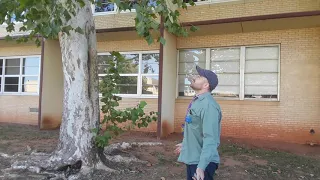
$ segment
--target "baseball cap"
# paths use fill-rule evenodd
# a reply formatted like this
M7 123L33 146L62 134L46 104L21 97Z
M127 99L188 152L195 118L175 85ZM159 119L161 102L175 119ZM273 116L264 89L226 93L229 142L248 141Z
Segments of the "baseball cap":
M218 78L216 74L212 71L211 70L203 69L198 66L196 66L196 69L199 75L204 77L208 80L210 88L210 91L214 90L218 84Z

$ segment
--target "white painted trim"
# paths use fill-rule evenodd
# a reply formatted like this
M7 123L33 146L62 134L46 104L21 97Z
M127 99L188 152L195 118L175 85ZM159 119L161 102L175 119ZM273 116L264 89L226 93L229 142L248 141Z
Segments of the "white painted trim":
M179 96L179 61L180 55L179 57L180 50L176 50L177 54L176 65L177 66L176 69L176 98L180 97Z
M245 54L246 49L245 48L247 47L241 46L240 49L240 73L239 71L240 75L240 79L239 83L240 81L239 98L240 100L244 100L245 88L245 66L246 52Z
M139 66L138 73L130 74L119 74L120 76L124 76L137 77L137 94L115 94L118 96L128 98L156 98L159 96L157 95L150 95L142 94L142 77L146 76L151 77L159 77L159 74L148 74L142 73L141 69L142 63L142 55L144 54L148 54L159 53L159 50L153 50L149 51L132 51L118 52L123 55L130 54L137 54L139 59ZM97 53L97 55L110 55L110 53L108 52L99 52L101 53ZM103 77L104 76L108 74L98 74L99 77ZM100 92L99 96L102 97L102 95Z
M4 60L3 61L3 74L0 74L1 78L1 83L2 85L0 90L0 95L39 95L40 80L41 62L41 55L29 55L25 56L1 56L0 59ZM23 62L23 58L39 58L39 68L38 75L24 75L22 74ZM22 78L25 77L38 77L38 86L37 91L36 93L22 92ZM20 59L20 61L19 74L15 75L5 75L6 60L8 59ZM5 81L5 77L17 77L19 78L18 85L18 92L4 92Z
M211 63L211 49L210 48L206 48L206 63L205 68L207 69L211 69L210 65Z
M281 44L263 44L261 45L252 45L232 46L228 46L216 47L208 48L210 51L210 57L208 58L207 54L206 57L206 67L208 67L208 60L210 64L211 63L211 51L212 49L233 48L240 48L240 91L239 98L214 97L217 99L222 100L235 100L264 101L280 101L280 86L281 60ZM251 98L245 98L244 95L245 94L244 90L244 86L245 62L245 49L251 47L275 47L273 46L277 46L279 51L278 66L278 90L277 99L273 98L263 98L259 99ZM175 98L179 99L190 98L186 96L179 96L179 83L177 80L177 86L176 91L177 97ZM191 50L202 49L206 49L206 53L207 52L207 48L201 47L197 47L199 48L189 48L181 49L177 50L179 54L179 50ZM177 65L179 65L179 56L177 56ZM178 71L177 70L177 79L179 75ZM209 64L209 67L210 69L210 65Z

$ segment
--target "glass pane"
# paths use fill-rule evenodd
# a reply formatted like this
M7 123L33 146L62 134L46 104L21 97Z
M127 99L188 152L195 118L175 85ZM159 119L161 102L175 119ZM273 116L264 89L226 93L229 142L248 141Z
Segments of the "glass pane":
M240 48L221 48L216 49L212 49L211 52L211 61L230 61L239 60L240 58Z
M239 85L235 86L230 86L218 85L214 91L213 92L214 95L218 97L239 97L240 87Z
M39 92L38 91L38 85L37 85L26 84L22 86L22 92L35 93Z
M193 96L195 95L195 91L189 86L187 86L183 84L179 84L179 91L178 95L181 96Z
M0 75L0 93L2 89L2 77Z
M4 88L4 92L18 92L18 87L20 86L16 85L5 85Z
M217 74L219 82L219 85L217 86L224 85L240 85L240 74Z
M6 67L5 70L5 75L19 75L20 73L20 67Z
M155 0L149 0L148 5L149 6L151 6L156 7L157 5L157 1Z
M102 0L102 4L101 6L95 5L95 12L111 12L115 10L114 3L108 3L108 1L106 0Z
M119 63L117 68L118 68L119 73L127 74L138 73L139 59L139 55L137 54L125 54L122 56L124 56L126 60L124 61L126 62L120 63Z
M196 49L192 50L180 50L179 53L179 62L193 62L191 63L197 62L201 62L205 63L206 59L206 53L205 49Z
M107 73L108 67L108 65L98 65L98 74L107 74L108 72Z
M211 70L212 70L216 73L232 72L236 72L239 73L240 71L240 63L238 62L211 62Z
M180 75L178 76L178 80L179 82L177 83L184 85L190 85L191 84L187 77L187 75Z
M39 67L23 67L22 70L22 74L25 75L38 75L39 73Z
M3 72L3 68L1 66L0 68L0 76L1 76Z
M159 72L159 54L157 53L153 53L155 54L142 54L142 63L141 72L144 74L158 74Z
M245 85L268 85L266 86L273 85L277 85L278 83L278 73L259 73L257 74L245 74Z
M19 77L5 77L5 85L15 85L19 84Z
M14 59L6 59L6 67L13 66L20 67L20 59L18 58Z
M137 79L139 79L135 76L123 76L120 78L120 82L117 87L118 87L119 91L119 94L137 94L137 81L138 83Z
M97 58L98 63L96 64L100 65L104 65L109 64L110 61L113 61L113 57L110 55L98 55Z
M30 66L39 67L40 65L40 58L38 57L26 57L28 58L23 58L23 66Z
M22 80L22 84L38 84L38 77L23 77Z
M250 47L246 48L246 60L251 59L278 59L279 57L279 50L278 46L273 46L275 47Z
M245 95L259 95L257 96L262 95L277 95L278 89L278 87L276 86L245 86Z
M142 78L142 94L148 94L157 95L158 93L158 83L159 79L158 76L145 76L143 77Z
M205 63L195 62L194 63L180 62L179 65L179 74L197 74L196 68L196 64L197 65L202 68L205 68Z
M0 68L4 67L3 66L3 59L0 59Z
M245 72L278 72L278 60L249 60L251 61L246 61L245 68Z

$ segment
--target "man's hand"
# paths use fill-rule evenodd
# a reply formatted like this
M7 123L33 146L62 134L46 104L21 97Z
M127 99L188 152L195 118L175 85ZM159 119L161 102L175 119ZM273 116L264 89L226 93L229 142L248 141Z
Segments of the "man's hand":
M193 180L204 180L204 171L202 169L198 168L197 167L195 177L193 177Z
M175 149L174 153L179 154L180 154L182 146L182 143L180 143L176 145L176 149Z

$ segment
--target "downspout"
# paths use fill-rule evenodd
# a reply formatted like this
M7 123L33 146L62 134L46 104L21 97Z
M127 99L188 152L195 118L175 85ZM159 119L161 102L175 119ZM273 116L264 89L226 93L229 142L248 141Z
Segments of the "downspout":
M42 105L42 91L43 87L42 89L43 81L43 75L44 59L44 52L45 44L45 40L46 39L42 38L41 51L41 58L40 62L41 60L40 74L40 78L39 95L38 112L38 128L41 129L41 117L42 113L41 109Z
M161 44L160 42L159 60L159 77L158 94L158 113L157 130L157 139L159 140L161 137L162 124L161 122L162 104L162 89L163 65L163 57L164 59L163 52L164 50L162 42ZM164 35L164 29L163 16L161 16L160 23L160 35L163 39Z

